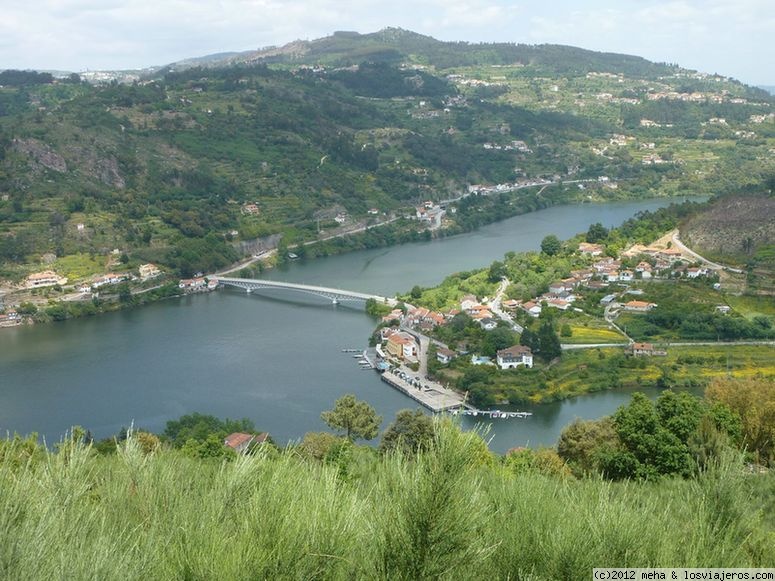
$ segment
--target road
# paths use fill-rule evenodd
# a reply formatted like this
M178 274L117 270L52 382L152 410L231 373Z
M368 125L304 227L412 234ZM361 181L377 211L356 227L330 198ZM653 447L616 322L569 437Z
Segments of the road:
M508 279L504 277L501 282L495 295L488 305L492 313L499 317L502 320L508 323L513 331L521 334L525 330L522 326L515 322L510 315L506 313L500 308L503 296L510 283Z
M679 238L680 234L679 230L677 229L672 232L671 239L673 247L678 248L683 253L687 254L692 257L697 261L714 270L724 270L740 274L744 273L743 270L731 267L710 261L687 247Z
M716 341L714 342L660 342L659 345L663 344L668 347L693 346L733 346L754 345L771 346L775 347L775 341L742 341L722 342ZM565 350L590 349L594 348L623 347L627 345L623 343L598 343L596 344L562 344L561 348Z
M617 325L614 321L615 318L618 314L618 312L614 313L613 309L619 307L619 304L614 302L606 305L604 312L604 317L606 322L613 327L618 331L626 338L631 342L634 340L631 337L627 335L625 331Z
M389 224L399 219L398 215L387 220L374 224L361 226L354 229L305 242L300 246L309 246L317 243L355 234L374 228ZM216 272L212 276L222 276L230 274L252 265L259 261L267 260L272 257L277 253L277 249L274 248L255 255L249 259L238 264ZM298 246L292 247L297 249Z

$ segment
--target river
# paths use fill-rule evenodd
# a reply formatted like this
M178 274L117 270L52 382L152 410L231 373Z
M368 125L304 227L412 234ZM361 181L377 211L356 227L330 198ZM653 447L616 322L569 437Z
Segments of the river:
M360 370L355 359L340 350L363 347L376 322L361 311L279 291L272 295L226 291L165 301L140 308L54 324L0 330L0 432L38 433L52 444L72 425L83 425L97 438L107 436L130 424L159 433L167 420L196 411L224 417L252 419L259 430L267 430L279 444L300 438L306 432L326 429L319 414L348 392L371 403L388 423L400 409L417 407L414 402L380 381L374 372ZM322 258L306 262L298 261L264 274L267 278L391 295L416 285L432 286L452 272L487 266L506 252L536 249L545 235L555 233L562 239L584 230L594 221L612 227L640 211L667 205L668 199L598 205L588 204L557 207L515 217L456 237ZM514 446L554 445L562 427L577 417L594 418L609 414L629 399L629 392L617 390L583 396L567 401L522 408L535 414L529 419L493 420L489 435L492 449L500 453ZM473 427L474 419L464 418L464 426Z

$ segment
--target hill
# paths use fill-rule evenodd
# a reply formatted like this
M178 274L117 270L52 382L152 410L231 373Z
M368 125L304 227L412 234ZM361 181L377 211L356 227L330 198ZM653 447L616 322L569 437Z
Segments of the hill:
M450 43L398 29L387 29L373 34L337 33L327 38L244 54L213 55L172 66L132 84L87 85L78 78L4 71L0 91L0 276L14 281L39 268L42 257L72 257L78 264L72 275L96 274L115 248L133 264L152 260L184 275L214 269L258 249L308 242L389 221L371 243L386 244L418 236L415 207L426 201L456 200L473 192L484 193L476 203L456 204L436 230L454 232L533 208L571 201L729 192L758 187L775 165L775 116L772 97L732 80L629 57L556 46Z
M691 217L681 229L690 245L700 252L726 263L736 264L745 267L748 273L749 290L761 292L774 292L773 283L775 276L775 196L771 194L723 196L713 202L704 210Z

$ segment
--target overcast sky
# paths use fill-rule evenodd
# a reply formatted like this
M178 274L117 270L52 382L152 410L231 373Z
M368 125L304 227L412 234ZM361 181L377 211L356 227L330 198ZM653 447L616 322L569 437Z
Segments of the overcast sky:
M218 52L248 50L295 40L320 38L338 30L375 31L388 26L397 26L446 40L495 41L568 44L590 49L639 55L654 61L676 62L684 67L731 76L750 84L775 85L775 11L771 0L318 0L0 0L0 68L26 68L72 70L140 68Z

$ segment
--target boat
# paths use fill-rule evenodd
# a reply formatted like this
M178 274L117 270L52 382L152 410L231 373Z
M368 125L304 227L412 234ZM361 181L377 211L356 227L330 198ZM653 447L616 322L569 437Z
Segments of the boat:
M295 260L299 258L300 257L296 254L292 252L289 252L287 255L288 258L292 260Z

